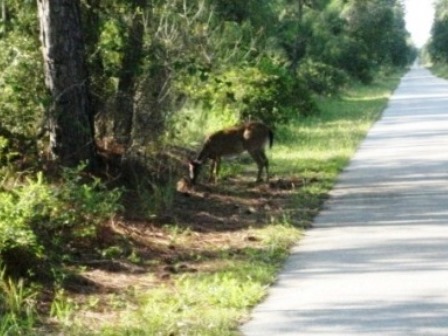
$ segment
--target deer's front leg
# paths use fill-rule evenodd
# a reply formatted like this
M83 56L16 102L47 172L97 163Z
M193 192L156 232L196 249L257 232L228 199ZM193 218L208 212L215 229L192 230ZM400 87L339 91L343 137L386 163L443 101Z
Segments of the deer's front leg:
M220 167L221 162L221 158L219 157L217 157L215 161L214 178L214 183L216 184L218 179Z
M214 173L216 161L215 159L212 159L210 163L209 179L208 180L209 183L213 182L214 178Z
M217 158L213 158L211 163L210 170L209 179L209 183L216 183L217 181L217 177L219 172L220 164L220 159L218 156Z

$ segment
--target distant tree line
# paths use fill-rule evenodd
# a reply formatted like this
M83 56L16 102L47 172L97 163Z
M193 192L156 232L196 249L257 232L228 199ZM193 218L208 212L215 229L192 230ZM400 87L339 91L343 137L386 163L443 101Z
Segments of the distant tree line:
M435 10L435 15L433 24L431 32L431 37L429 42L427 46L427 52L428 52L432 62L439 63L448 64L448 0L437 0L434 2Z

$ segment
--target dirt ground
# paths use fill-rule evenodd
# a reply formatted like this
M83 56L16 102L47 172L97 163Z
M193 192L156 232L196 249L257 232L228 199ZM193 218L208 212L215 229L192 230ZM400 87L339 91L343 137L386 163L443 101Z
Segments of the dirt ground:
M292 218L302 215L294 207L292 195L306 183L313 183L297 177L286 179L272 179L270 183L253 183L254 176L249 174L223 180L216 184L199 184L194 187L179 185L170 211L145 221L137 218L116 218L107 225L101 235L103 244L122 248L117 257L107 259L93 260L87 256L81 263L86 266L81 276L84 281L77 281L71 288L82 297L86 294L117 294L136 287L143 289L171 281L174 275L189 272L200 272L219 267L219 251L225 250L234 253L249 246L255 247L260 244L260 239L253 234L250 229L261 227L287 214ZM306 227L310 224L303 220L300 224Z

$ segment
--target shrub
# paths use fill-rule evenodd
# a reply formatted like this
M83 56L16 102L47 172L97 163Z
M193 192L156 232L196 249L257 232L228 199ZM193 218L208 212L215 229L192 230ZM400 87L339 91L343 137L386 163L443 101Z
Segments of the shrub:
M233 68L218 74L208 74L203 82L198 81L195 85L191 85L184 87L191 98L210 114L236 114L239 120L255 119L260 120L272 125L285 123L300 116L306 116L316 112L317 108L306 85L300 79L289 71L284 65L278 64L273 60L265 58L256 65L247 65L240 68Z
M318 94L329 95L337 93L342 87L348 83L348 75L343 71L325 63L316 62L309 59L302 63L298 69L299 75L307 85L309 89Z
M65 250L68 245L79 240L95 238L101 224L116 213L119 209L120 189L108 190L97 178L87 182L81 180L80 169L65 169L60 185L47 183L40 172L35 179L28 178L23 185L9 190L0 191L0 258L9 270L13 272L15 268L21 268L18 273L38 271L41 262L49 258L57 259L61 257L60 251ZM21 265L16 263L20 258L25 259Z
M33 329L37 323L36 304L37 291L34 288L30 287L21 279L17 281L7 277L5 273L5 269L1 266L0 271L0 335L19 335L32 334Z
M2 121L2 127L14 133L26 136L32 136L37 132L36 128L41 124L41 120L43 116L43 106L49 102L41 97L46 97L42 71L35 71L43 68L38 40L27 36L22 31L10 33L7 37L0 39L0 67L2 70L2 74L0 78L0 117Z
M269 60L261 62L259 68L256 68L252 76L246 76L241 79L247 81L247 86L243 92L241 99L241 118L246 119L250 118L259 119L271 125L278 124L284 124L301 116L307 116L317 112L317 108L306 85L297 76L293 75L284 67L278 65Z

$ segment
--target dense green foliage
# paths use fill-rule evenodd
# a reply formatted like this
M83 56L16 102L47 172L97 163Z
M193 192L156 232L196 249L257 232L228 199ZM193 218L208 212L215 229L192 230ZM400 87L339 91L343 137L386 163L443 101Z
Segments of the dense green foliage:
M119 210L120 190L108 190L96 179L89 181L83 181L80 171L80 169L65 169L59 182L55 184L50 184L45 181L43 176L40 172L36 178L28 178L18 186L12 188L4 187L0 194L0 253L2 257L2 262L8 270L21 276L49 276L48 271L41 268L46 262L60 263L71 248L76 244L81 244L90 239L96 240L101 225Z
M431 38L427 48L430 58L432 62L437 63L448 64L448 1L444 0L436 0L435 3L435 15L434 22L432 28L431 34Z

